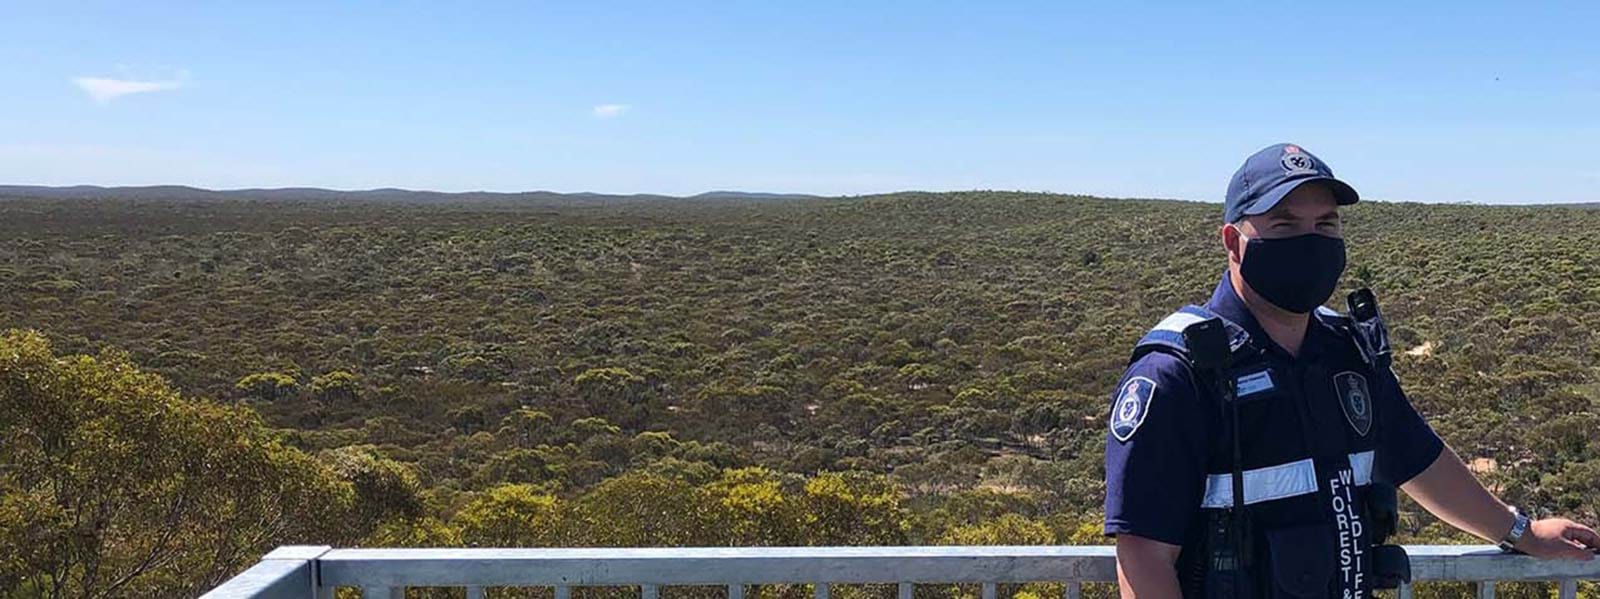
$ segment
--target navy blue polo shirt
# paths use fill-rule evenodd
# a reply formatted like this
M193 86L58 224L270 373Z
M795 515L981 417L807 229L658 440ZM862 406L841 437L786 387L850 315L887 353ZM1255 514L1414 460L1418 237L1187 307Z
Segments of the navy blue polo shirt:
M1113 394L1112 431L1107 435L1106 456L1105 535L1127 533L1180 546L1200 528L1201 507L1206 500L1208 475L1226 471L1231 464L1218 461L1217 443L1224 431L1216 393L1200 391L1188 365L1172 354L1154 350L1131 363ZM1205 307L1246 330L1276 373L1277 389L1257 401L1256 408L1241 402L1242 443L1246 470L1316 453L1324 454L1343 447L1358 434L1337 397L1337 386L1341 372L1362 367L1346 336L1313 316L1298 356L1289 354L1270 339L1234 291L1226 272ZM1375 419L1361 437L1375 431L1371 477L1398 486L1426 469L1442 451L1444 444L1410 404L1391 372L1371 372L1370 390ZM1266 505L1265 519L1284 523L1318 518L1318 514L1296 514L1306 503L1278 502L1283 508ZM1142 404L1118 400L1126 390L1147 399Z

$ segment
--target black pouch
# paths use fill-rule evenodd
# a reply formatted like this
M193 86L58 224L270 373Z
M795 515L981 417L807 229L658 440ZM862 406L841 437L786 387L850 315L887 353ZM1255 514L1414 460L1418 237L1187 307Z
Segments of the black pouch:
M1314 525L1283 528L1267 531L1266 535L1269 547L1270 573L1272 592L1269 597L1326 597L1330 591L1338 565L1337 551L1331 524Z
M1403 546L1391 545L1380 545L1373 548L1374 564L1374 577L1373 588L1378 589L1395 589L1402 583L1410 583L1412 579L1412 572L1408 555Z

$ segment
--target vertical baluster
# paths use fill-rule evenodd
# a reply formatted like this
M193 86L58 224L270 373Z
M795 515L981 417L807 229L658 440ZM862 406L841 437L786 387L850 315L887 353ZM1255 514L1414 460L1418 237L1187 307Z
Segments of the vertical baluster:
M1064 599L1081 599L1081 582L1077 581L1069 581L1065 583L1064 595Z
M982 599L996 599L997 589L996 583L990 582L982 583L981 591Z
M1406 582L1401 582L1398 587L1397 592L1398 599L1413 599L1411 584Z
M466 589L466 595L467 599L485 599L485 593L483 588L478 586L468 586Z
M815 588L814 593L814 599L829 599L831 593L830 584L819 582L814 585Z
M658 589L657 585L649 584L641 585L641 599L658 599Z
M1577 595L1577 580L1568 579L1560 581L1558 586L1559 592L1559 599L1576 599Z
M570 599L571 595L571 589L569 586L561 585L555 587L554 590L555 599Z
M362 599L405 599L405 587L374 587L363 587L362 594Z
M1478 599L1495 599L1495 581L1482 581L1478 583L1478 591L1477 593Z
M728 587L728 599L743 599L744 595L745 589L743 584L730 584Z
M909 582L902 582L898 584L897 599L913 599L913 584Z

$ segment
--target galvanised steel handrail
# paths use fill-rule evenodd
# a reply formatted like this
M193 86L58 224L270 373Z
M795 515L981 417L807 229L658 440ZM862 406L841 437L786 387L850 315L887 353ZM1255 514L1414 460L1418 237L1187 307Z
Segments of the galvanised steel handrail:
M979 583L983 599L996 599L998 584L1043 582L1064 583L1064 599L1077 599L1083 583L1116 581L1114 549L1108 546L960 546L848 547L414 549L335 549L324 546L285 546L268 553L261 562L206 594L204 598L331 599L337 587L358 587L367 599L402 599L406 587L464 587L469 598L481 598L485 587L553 587L556 599L569 599L572 586L639 586L642 599L657 599L661 586L692 585L726 585L729 599L743 599L746 585L813 584L815 599L828 599L833 584L898 583L898 599L911 599L914 584ZM1415 582L1454 581L1478 583L1479 598L1493 598L1495 581L1545 581L1557 583L1561 599L1575 598L1578 580L1600 580L1600 561L1548 561L1503 552L1489 545L1408 545ZM1410 587L1402 587L1400 597L1410 597Z

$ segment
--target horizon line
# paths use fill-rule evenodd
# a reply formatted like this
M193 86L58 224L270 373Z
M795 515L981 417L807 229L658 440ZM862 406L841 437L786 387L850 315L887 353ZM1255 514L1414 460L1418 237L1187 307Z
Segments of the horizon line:
M1144 196L1112 196L1044 190L982 188L942 189L908 189L848 194L821 194L802 192L753 191L722 188L685 195L643 192L559 191L548 189L533 189L514 191L501 191L482 189L452 191L395 187L339 188L298 185L274 187L209 188L186 184L106 185L100 184L45 185L0 183L0 193L17 190L67 191L88 189L110 191L156 190L166 188L196 192L222 194L261 192L297 192L343 194L388 193L425 194L452 196L469 195L501 195L508 196L541 194L567 196L602 196L624 198L654 198L691 199L717 195L757 196L778 199L847 199L910 193L977 193L986 192L1036 194L1114 200L1146 200L1222 204L1221 200ZM1600 199L1550 202L1487 202L1475 200L1432 201L1375 197L1362 202L1518 207L1555 206L1590 206L1600 204Z

